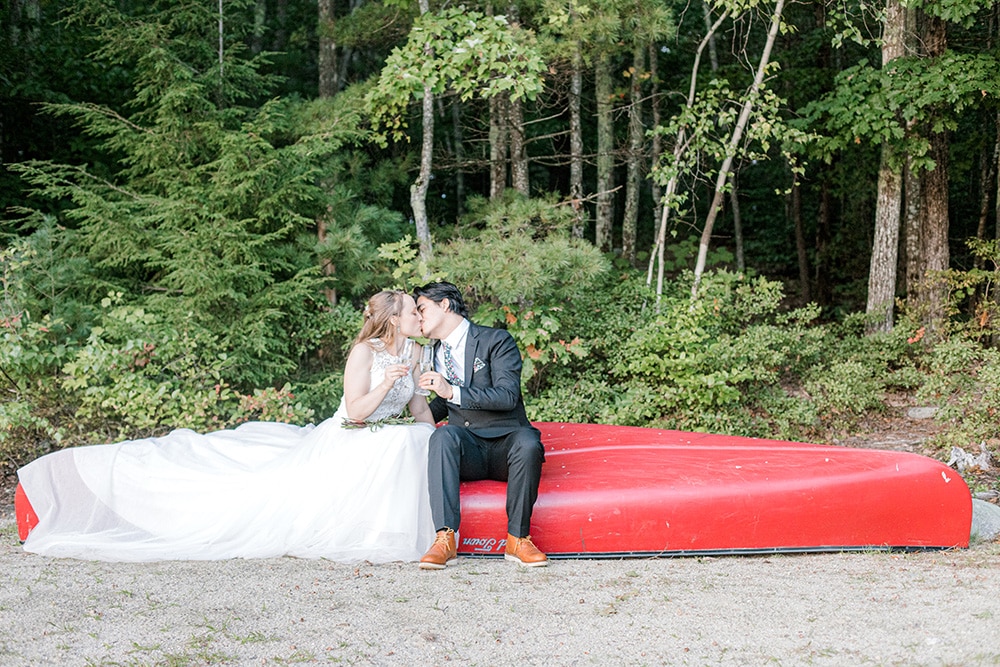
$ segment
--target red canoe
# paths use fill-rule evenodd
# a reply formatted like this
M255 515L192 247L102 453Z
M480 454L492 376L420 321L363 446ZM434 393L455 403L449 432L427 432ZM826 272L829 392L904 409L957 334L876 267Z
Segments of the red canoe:
M631 427L538 422L547 454L531 526L535 544L552 557L612 557L899 549L937 549L969 546L972 510L971 493L959 473L937 461L914 454ZM505 483L485 481L463 483L459 554L500 555L506 534ZM20 538L24 540L38 519L20 486L14 501Z
M532 522L532 537L538 548L555 557L606 557L831 551L883 549L937 549L969 546L972 511L971 493L958 472L932 459L914 454L631 427L553 423L538 423L547 455ZM506 535L505 484L497 482L463 483L459 554L502 554Z

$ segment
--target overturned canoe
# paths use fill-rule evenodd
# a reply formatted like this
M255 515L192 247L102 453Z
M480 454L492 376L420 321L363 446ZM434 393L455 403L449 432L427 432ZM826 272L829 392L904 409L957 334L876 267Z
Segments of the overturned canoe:
M940 462L915 454L631 427L538 422L547 454L532 522L533 541L543 551L554 557L608 557L895 549L936 549L968 546L972 512L971 493L959 473ZM496 481L463 483L459 554L502 554L506 535L505 485Z
M534 544L553 557L610 557L831 551L885 549L934 549L968 547L972 514L971 494L960 474L940 462L914 454L631 427L538 422L547 455L532 521ZM463 483L459 553L466 555L502 555L506 536L505 483L482 481ZM20 485L14 500L20 540L24 540L39 520Z

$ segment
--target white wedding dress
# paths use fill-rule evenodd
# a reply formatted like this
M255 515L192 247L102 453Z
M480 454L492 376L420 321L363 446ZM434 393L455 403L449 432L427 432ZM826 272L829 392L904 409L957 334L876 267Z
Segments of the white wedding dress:
M49 556L112 561L195 560L289 556L330 559L345 562L417 561L435 539L427 488L427 443L433 428L430 424L386 425L376 428L344 429L341 424L346 412L343 400L336 415L314 427L265 422L249 422L234 429L202 434L181 428L162 437L61 450L39 458L18 471L20 483L40 520L24 542L24 550ZM415 391L411 374L399 379L369 421L397 416ZM370 373L373 385L383 380L385 367L403 359L378 350Z

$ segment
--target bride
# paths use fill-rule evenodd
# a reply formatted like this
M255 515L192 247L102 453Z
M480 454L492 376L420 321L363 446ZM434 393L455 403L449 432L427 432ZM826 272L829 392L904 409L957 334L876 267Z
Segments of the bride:
M201 434L181 428L162 437L61 450L35 460L18 471L20 483L40 520L25 540L24 550L49 556L116 561L146 561L176 559L266 558L285 555L350 562L364 560L378 562L418 560L434 539L427 487L427 448L434 421L425 398L414 392L420 348L408 336L419 336L421 319L412 297L402 291L383 291L371 297L365 310L364 323L346 362L343 397L336 415L314 427L252 421L234 429ZM408 406L415 424L389 423Z

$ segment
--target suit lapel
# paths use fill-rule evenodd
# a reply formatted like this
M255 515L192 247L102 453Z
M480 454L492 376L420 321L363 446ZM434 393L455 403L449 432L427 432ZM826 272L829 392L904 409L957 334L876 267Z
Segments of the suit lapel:
M479 335L480 331L478 326L470 322L465 349L465 358L463 371L465 383L468 386L472 381L475 371L474 364L475 360L478 356L478 349L480 341Z

